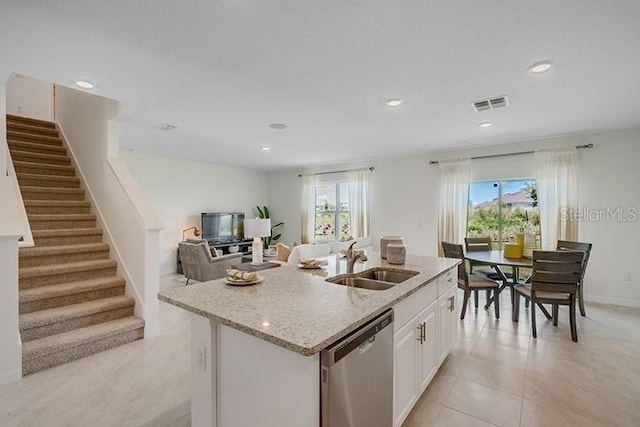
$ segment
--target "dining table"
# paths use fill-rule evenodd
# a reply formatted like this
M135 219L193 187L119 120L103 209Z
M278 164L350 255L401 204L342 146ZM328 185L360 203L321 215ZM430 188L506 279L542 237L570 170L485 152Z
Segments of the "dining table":
M519 278L520 268L531 268L533 264L533 259L524 257L516 258L504 257L503 250L492 250L488 251L468 251L464 258L477 264L481 264L493 267L500 276L503 283L500 287L498 294L508 286L512 287L520 283L524 283L528 282L530 278L520 281ZM551 315L548 311L542 304L538 304L538 306L547 318L551 320ZM513 273L510 281L502 269L509 266ZM486 304L484 308L487 309L493 301L493 296ZM513 308L513 287L511 290L512 306Z

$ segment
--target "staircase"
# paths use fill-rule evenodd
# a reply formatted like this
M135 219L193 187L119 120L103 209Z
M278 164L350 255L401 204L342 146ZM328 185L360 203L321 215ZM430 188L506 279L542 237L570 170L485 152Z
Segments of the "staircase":
M102 230L96 227L96 218L75 174L75 169L54 123L22 117L7 115L7 140L36 247L19 249L19 324L22 341L23 376L143 338L144 321L133 316L134 300L124 294L125 281L116 275L117 262L109 258L109 245L102 242Z

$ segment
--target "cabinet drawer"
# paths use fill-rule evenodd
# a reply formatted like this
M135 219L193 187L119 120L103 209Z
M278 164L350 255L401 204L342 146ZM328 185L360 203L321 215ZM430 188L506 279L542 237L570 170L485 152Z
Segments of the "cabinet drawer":
M440 276L437 280L438 286L437 284L438 290L437 295L440 296L447 292L453 287L457 286L457 266L456 266Z
M394 332L398 331L403 326L410 320L416 316L421 310L437 298L438 287L436 283L438 281L429 282L417 291L401 301L394 306Z

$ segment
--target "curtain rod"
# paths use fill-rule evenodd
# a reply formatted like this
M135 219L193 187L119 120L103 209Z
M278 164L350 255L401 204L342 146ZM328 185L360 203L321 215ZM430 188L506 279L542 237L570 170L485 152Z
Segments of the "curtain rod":
M536 151L521 151L523 152L518 152L499 154L470 157L471 160L503 157L521 155L530 154L534 154ZM576 146L577 149L589 148L593 148L594 144L590 143L589 144L579 145ZM429 163L431 165L435 164L439 164L440 161L436 160L430 160Z
M367 169L373 172L375 168L373 167L370 167L366 168L354 169L346 170L332 171L316 173L312 174L299 174L298 176L299 178L305 176L314 176L330 174L339 173L344 173L358 171L367 170Z

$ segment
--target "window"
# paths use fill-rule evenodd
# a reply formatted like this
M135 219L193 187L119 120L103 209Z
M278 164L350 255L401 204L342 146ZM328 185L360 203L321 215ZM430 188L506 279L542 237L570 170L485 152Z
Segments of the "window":
M493 243L494 249L501 249L504 242L515 241L517 234L522 232L534 234L539 242L540 234L540 219L537 204L537 193L535 179L527 180L510 180L474 182L470 184L467 224L467 236L471 237L478 236L491 236Z
M316 186L315 221L315 241L335 241L351 235L350 230L349 185L346 177L332 175L331 177L323 177L317 181Z

